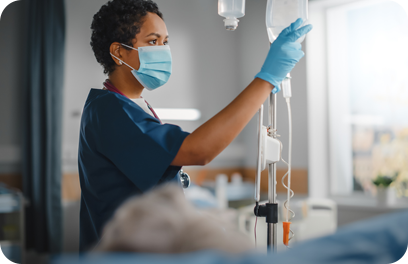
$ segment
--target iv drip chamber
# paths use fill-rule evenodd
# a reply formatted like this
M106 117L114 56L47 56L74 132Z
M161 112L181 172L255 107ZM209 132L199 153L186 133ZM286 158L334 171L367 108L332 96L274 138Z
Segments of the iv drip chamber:
M238 26L238 22L239 22L238 18L243 17L245 14L245 0L219 0L218 3L218 14L221 16L225 17L224 22L225 27L227 30L234 31Z
M299 18L303 18L303 23L300 27L308 24L308 0L267 0L266 19L266 25L269 39L270 43L276 40L281 31ZM305 36L303 36L296 41L299 43L303 42Z

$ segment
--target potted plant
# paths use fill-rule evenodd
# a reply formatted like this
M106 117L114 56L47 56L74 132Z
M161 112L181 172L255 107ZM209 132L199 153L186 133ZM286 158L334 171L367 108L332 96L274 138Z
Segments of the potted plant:
M378 205L384 206L385 205L390 205L394 204L396 200L396 196L394 191L390 186L396 179L398 175L398 173L396 173L392 176L378 174L376 179L372 181L375 186L376 186L377 192L377 199Z

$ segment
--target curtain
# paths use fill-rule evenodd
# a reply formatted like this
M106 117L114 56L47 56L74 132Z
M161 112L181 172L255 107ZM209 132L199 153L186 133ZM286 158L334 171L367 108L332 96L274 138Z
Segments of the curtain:
M25 44L26 67L22 70L21 75L25 78L24 93L24 122L25 128L23 132L23 192L28 202L26 209L26 249L33 249L40 253L60 253L62 248L62 238L61 171L62 111L63 77L65 33L65 13L64 0L25 0L27 24L26 29L27 40Z

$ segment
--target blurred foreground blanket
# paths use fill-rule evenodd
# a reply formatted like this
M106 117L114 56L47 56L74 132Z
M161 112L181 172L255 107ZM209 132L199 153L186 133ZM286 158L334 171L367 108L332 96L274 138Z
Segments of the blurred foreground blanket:
M128 200L116 213L114 217L105 227L104 236L95 251L78 257L74 255L56 256L50 262L54 264L66 264L70 263L91 264L103 264L112 263L119 264L142 263L159 264L163 263L172 264L196 264L207 263L232 264L267 263L298 264L302 263L325 264L355 263L360 264L388 264L399 260L407 250L408 242L408 211L391 214L356 223L340 229L332 235L298 244L286 251L269 255L247 250L253 248L236 231L225 229L221 220L214 218L212 219L196 211L183 198L181 194L171 187L165 187L152 192L141 197Z

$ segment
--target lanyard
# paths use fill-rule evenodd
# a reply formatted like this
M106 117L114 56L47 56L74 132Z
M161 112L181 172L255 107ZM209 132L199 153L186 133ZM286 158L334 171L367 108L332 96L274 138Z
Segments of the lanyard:
M126 95L125 95L119 90L107 79L103 84L106 89L112 92L113 92L117 93L126 97ZM155 112L148 102L145 99L145 102L150 111L153 113L154 117L158 119L162 125L162 123L160 119Z

